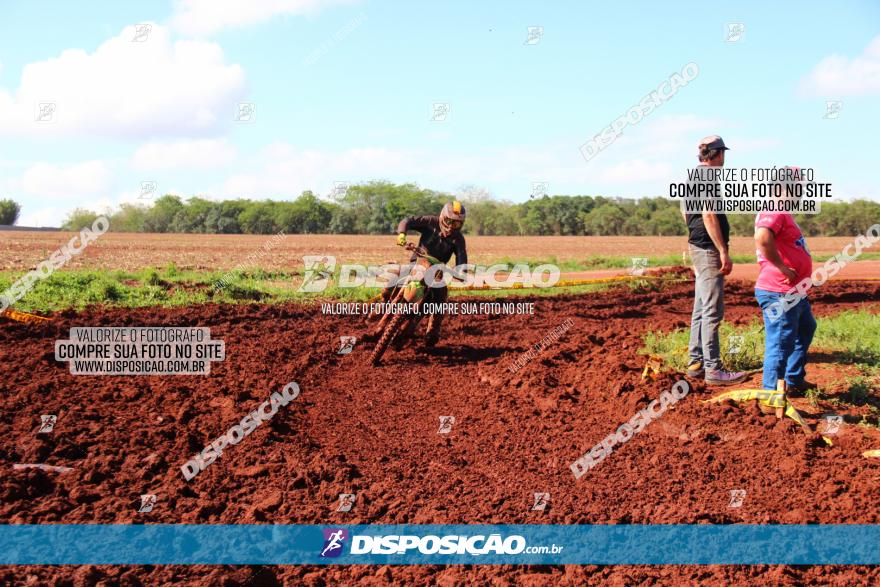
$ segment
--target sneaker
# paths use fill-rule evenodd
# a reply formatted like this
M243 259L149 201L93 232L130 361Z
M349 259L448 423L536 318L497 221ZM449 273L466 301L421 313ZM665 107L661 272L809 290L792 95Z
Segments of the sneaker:
M717 370L706 370L705 381L707 384L720 385L729 385L739 383L745 380L748 376L748 374L744 372L735 372L727 371L723 369Z
M695 361L688 365L687 370L686 376L695 379L700 379L704 377L705 373L702 362L703 361Z

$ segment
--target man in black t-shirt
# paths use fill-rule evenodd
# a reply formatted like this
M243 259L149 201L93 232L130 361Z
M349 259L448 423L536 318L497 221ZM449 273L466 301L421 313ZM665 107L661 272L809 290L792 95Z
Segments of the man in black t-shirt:
M708 212L700 214L689 214L685 216L689 234L688 243L695 274L695 295L690 334L688 375L695 378L704 378L708 384L727 385L744 381L746 373L736 373L725 370L722 365L718 331L724 315L724 303L723 298L724 276L730 274L732 265L728 249L730 227L726 215ZM720 167L724 165L726 147L720 136L713 135L703 139L698 146L699 166Z

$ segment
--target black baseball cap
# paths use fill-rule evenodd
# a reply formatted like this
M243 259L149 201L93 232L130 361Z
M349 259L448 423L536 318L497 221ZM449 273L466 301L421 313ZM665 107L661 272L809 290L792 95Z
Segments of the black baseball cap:
M720 136L716 135L711 135L702 139L698 145L698 149L702 149L704 148L714 150L730 150L726 146L723 140Z

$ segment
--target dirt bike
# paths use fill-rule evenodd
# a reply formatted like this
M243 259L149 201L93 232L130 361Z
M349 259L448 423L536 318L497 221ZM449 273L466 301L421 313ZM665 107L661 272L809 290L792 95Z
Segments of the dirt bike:
M397 340L400 346L414 333L423 316L424 305L432 302L434 289L429 287L425 280L426 271L433 265L443 265L439 260L429 255L426 250L411 243L406 243L405 248L414 253L417 258L411 265L410 273L394 286L385 303L394 304L414 304L410 313L400 313L388 312L383 315L375 331L378 341L371 355L370 361L373 366L380 364L383 355L391 344Z

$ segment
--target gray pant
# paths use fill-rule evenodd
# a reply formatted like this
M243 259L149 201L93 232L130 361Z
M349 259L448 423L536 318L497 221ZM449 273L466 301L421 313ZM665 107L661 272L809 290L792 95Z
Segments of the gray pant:
M724 315L724 304L723 297L724 277L720 271L721 264L719 252L713 249L702 249L689 244L690 253L696 274L695 281L695 296L691 324L689 347L690 364L701 360L705 369L713 370L722 369L718 331Z

